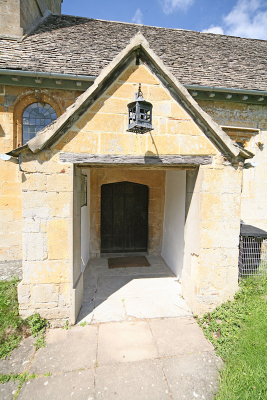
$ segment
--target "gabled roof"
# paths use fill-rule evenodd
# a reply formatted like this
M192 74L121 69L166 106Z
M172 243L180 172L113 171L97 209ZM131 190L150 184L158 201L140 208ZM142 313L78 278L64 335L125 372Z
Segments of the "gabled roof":
M172 95L189 114L200 128L217 148L225 155L230 158L240 156L250 158L252 154L243 149L233 142L229 137L209 115L205 113L184 87L171 73L165 66L158 56L151 50L148 43L142 34L140 33L134 37L130 43L102 72L91 87L86 90L76 101L73 105L68 108L58 119L41 131L23 147L8 153L12 155L16 155L23 149L27 147L34 153L44 149L48 148L67 132L74 123L101 95L133 60L138 59L144 62L156 75Z
M30 71L98 76L103 69L124 49L134 35L139 31L144 35L150 44L151 49L159 56L175 77L184 85L196 85L238 89L267 91L267 41L226 36L175 29L171 29L116 22L99 20L63 15L51 15L34 31L22 41L0 40L0 69L6 69Z

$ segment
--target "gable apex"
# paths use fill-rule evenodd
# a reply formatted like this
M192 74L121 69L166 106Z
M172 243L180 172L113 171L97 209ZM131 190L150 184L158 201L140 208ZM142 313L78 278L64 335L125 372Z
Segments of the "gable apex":
M66 110L56 121L45 128L27 143L27 147L34 153L49 147L59 139L84 113L104 92L127 67L134 61L137 63L142 62L152 71L172 95L189 114L207 137L223 155L231 159L240 156L244 158L250 158L253 154L246 151L234 143L229 137L211 117L205 113L183 85L175 78L157 55L150 49L149 44L143 35L139 31L133 38L130 43L126 46L100 74L95 80L93 85L86 90L83 94L79 96L75 103ZM11 155L17 155L22 148L10 152Z

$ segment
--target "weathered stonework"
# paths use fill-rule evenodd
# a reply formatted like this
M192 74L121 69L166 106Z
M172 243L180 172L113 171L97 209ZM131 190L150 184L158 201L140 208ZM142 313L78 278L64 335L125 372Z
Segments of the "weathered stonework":
M89 109L52 148L66 152L101 154L112 154L157 155L162 154L201 155L217 155L217 150L188 114L171 96L156 77L149 70L145 65L137 66L133 63L105 92ZM145 98L153 103L153 123L154 129L150 134L138 135L134 133L126 132L128 127L128 113L127 104L133 101L136 90L137 92L139 81L142 85L142 91Z
M266 150L267 146L267 107L262 105L247 104L241 103L232 103L213 101L199 101L200 106L220 125L241 127L248 128L254 128L260 130L251 134L249 139L244 142L245 148L255 154L254 158L247 161L251 166L247 169L243 169L242 190L241 215L241 220L246 224L255 226L267 231L267 204L266 200L267 164Z
M57 152L48 151L34 155L26 151L21 156L22 179L23 255L23 279L19 286L18 292L20 307L20 312L23 317L30 315L34 312L38 312L44 317L49 319L53 325L60 325L71 316L71 300L73 284L72 273L72 239L71 235L73 214L72 204L73 194L73 167L69 165L60 165Z
M46 10L50 10L52 13L59 14L61 13L61 0L1 0L0 7L0 36L8 37L13 38L19 37L26 33L36 21L44 16Z
M197 170L187 165L186 194L185 202L186 210L184 245L184 265L182 277L183 295L193 311L201 315L234 295L238 285L238 271L237 266L241 205L242 165L237 163L233 165L220 152L182 105L182 99L176 100L149 67L141 61L140 65L131 64L75 122L69 124L69 128L47 150L27 149L20 152L22 189L23 279L19 286L20 313L25 316L38 312L56 325L63 324L66 319L75 322L82 301L83 277L81 270L81 169L85 166L60 162L60 153L83 153L101 155L118 155L159 156L163 155L208 156L212 157L212 164L202 165ZM126 181L144 184L149 187L149 224L148 253L159 254L162 248L166 167L126 167L90 168L90 195L89 199L90 225L90 257L100 256L100 226L101 184ZM128 122L127 104L132 101L140 82L144 97L153 103L153 131L142 135L127 132ZM74 101L75 93L71 92L72 99L67 98L70 93L61 91L59 97L52 91L43 95L51 96L63 113L67 100ZM41 141L48 130L35 138ZM63 117L72 111L71 107Z
M228 165L224 165L221 157L216 157L212 166L201 166L198 171L187 171L187 201L186 208L184 269L182 279L182 287L184 296L193 310L200 315L215 308L215 307L233 296L238 287L238 253L240 222L241 190L242 169Z
M41 101L47 102L53 106L59 116L73 103L80 92L59 90L36 90L32 88L0 85L0 154L6 153L16 147L20 146L22 142L22 114L25 108L31 103ZM7 262L12 263L22 259L22 225L21 194L22 184L25 178L19 168L19 163L17 159L5 161L0 158L0 262ZM46 175L36 173L35 175L31 175L25 185L29 185L36 190L46 190ZM52 185L55 191L57 187L63 191L67 178L62 178L62 187L58 187L60 180L54 181L50 177L47 184L48 190L53 192ZM42 163L45 159L45 156L43 156Z

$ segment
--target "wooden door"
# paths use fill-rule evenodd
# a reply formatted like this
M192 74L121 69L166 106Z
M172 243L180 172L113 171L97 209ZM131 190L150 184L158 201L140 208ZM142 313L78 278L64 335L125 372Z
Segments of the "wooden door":
M107 184L101 186L101 253L138 252L143 252L147 251L148 232L148 187L144 185L128 182L121 182L117 183Z

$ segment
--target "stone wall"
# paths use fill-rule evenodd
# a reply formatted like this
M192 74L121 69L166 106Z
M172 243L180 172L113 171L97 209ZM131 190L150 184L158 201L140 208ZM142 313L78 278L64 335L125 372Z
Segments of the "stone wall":
M259 133L252 134L245 144L245 148L255 154L254 158L246 161L255 164L247 169L243 169L242 190L241 219L244 223L255 226L259 228L267 231L267 204L266 195L267 173L267 159L266 155L267 149L267 106L239 103L232 103L213 101L199 101L200 106L208 113L209 113L214 120L221 125L255 128L260 129Z
M5 35L3 36L17 37L23 35L23 29L20 24L20 0L1 0L0 5L0 36Z
M0 155L10 151L22 143L22 115L24 108L33 102L40 101L46 101L56 109L58 117L68 107L73 103L80 92L59 90L35 90L31 88L0 85ZM22 257L22 225L21 202L21 192L22 174L19 170L19 163L18 159L14 159L6 161L0 158L0 261L7 264L11 267L18 264Z
M45 11L48 10L55 14L61 14L61 0L0 0L0 35L11 37L17 37L22 36L35 21L39 18L43 16Z
M222 157L218 156L214 160L212 165L202 166L197 170L187 172L185 239L184 267L182 278L182 287L183 295L193 311L200 315L211 310L233 296L238 287L238 253L240 222L242 168L225 163Z
M34 155L28 151L21 155L22 182L23 250L23 280L19 285L18 292L21 316L26 317L34 312L39 312L42 317L48 318L53 325L59 325L71 317L71 310L73 291L73 246L72 242L73 238L72 232L73 224L73 165L60 165L59 156L56 152L44 151Z
M24 32L39 18L43 16L45 11L48 10L55 14L61 14L61 0L21 0L20 7L21 19L20 17L21 25L22 29L23 27Z

